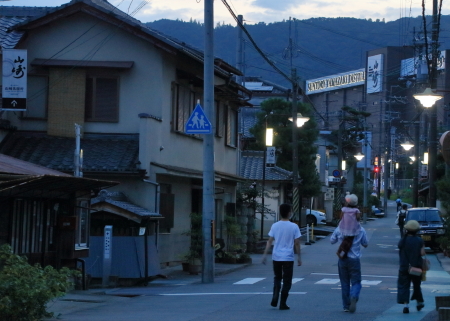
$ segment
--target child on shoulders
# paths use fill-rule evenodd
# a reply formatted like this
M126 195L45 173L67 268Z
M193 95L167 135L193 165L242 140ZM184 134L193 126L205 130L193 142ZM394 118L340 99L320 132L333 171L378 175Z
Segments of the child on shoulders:
M359 222L361 215L360 211L357 207L358 202L358 198L355 194L350 194L345 196L346 206L342 207L341 220L340 218L339 228L341 232L344 236L354 236L358 235L361 229L361 226Z

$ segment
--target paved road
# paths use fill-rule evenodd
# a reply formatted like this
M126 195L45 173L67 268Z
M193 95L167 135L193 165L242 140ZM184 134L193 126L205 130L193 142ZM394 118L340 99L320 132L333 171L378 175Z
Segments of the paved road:
M402 315L402 305L396 304L396 287L398 263L398 251L396 247L400 234L394 223L395 218L393 214L388 217L369 222L365 225L369 239L369 247L363 251L362 265L363 287L356 311L353 315L342 311L339 280L337 273L337 245L331 245L328 237L309 246L303 245L303 266L294 268L294 282L288 302L292 310L282 311L270 306L272 283L271 263L264 265L260 264L261 255L253 255L254 264L248 267L216 278L214 284L201 284L199 276L189 276L166 280L162 279L155 280L146 287L111 289L106 292L110 295L90 296L86 303L62 301L55 304L55 311L62 312L58 320L85 320L89 321L110 320L209 320L213 321L254 320L291 320L295 318L303 320L369 320L386 321L407 320L411 321L427 319L426 315L434 309L434 295L450 294L450 274L442 269L434 254L428 253L432 266L422 287L425 297L425 308L420 312L415 311L413 301L410 315Z

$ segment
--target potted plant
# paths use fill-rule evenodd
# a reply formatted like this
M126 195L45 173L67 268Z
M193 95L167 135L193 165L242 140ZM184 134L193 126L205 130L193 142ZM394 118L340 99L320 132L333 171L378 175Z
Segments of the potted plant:
M222 261L223 263L232 264L236 264L237 262L237 254L236 252L232 252L226 251L225 253L224 251L224 256Z
M439 244L440 248L443 252L444 257L445 256L449 256L450 254L450 241L449 237L445 236L443 236L439 238L438 237L437 241Z
M188 263L188 270L190 274L198 274L201 270L202 264L201 260L202 256L202 215L197 213L190 213L191 222L190 229L182 234L190 236L190 247L188 252L185 256L185 259Z
M252 263L252 260L249 254L245 252L238 254L237 263L245 264L250 263Z
M182 253L179 257L181 261L182 269L184 272L188 272L189 270L189 252Z

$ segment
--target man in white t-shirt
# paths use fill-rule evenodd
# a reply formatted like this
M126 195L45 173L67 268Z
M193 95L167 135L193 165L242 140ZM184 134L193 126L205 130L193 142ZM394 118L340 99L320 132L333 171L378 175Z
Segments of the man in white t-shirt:
M266 262L266 255L275 239L275 242L272 254L274 277L273 297L272 298L271 305L275 308L278 304L278 300L281 289L280 303L279 310L287 310L290 308L286 304L286 302L292 283L294 260L294 245L296 251L298 254L298 266L302 265L301 257L300 240L301 234L298 225L289 221L291 214L291 206L288 204L282 204L280 207L279 212L281 219L279 222L273 224L269 232L269 238L263 255L262 262L264 265ZM281 288L281 280L283 280L283 287Z

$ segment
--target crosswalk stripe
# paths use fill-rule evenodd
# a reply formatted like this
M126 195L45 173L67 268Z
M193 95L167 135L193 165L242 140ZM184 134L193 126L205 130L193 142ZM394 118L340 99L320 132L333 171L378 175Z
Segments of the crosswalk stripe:
M246 278L242 280L234 283L232 283L238 285L249 284L253 284L265 279L266 278Z
M317 282L314 283L316 284L336 284L340 282L340 280L338 279L323 279Z
M377 285L383 281L374 281L362 280L361 283L363 285Z
M251 285L266 279L267 278L246 278L232 284L239 285ZM324 278L314 283L317 284L336 284L340 283L340 279L338 278ZM366 286L377 285L381 283L383 281L379 280L363 280L362 279L361 284ZM303 280L305 279L303 278L293 278L292 280L292 284L294 284Z
M224 293L162 293L157 295L162 296L193 296L212 295L273 295L273 293L271 292L226 292ZM297 294L305 294L308 292L289 292L290 295Z
M336 284L340 282L340 279L323 279L321 280L314 283L316 284ZM375 280L362 280L361 283L363 285L377 285L381 283L383 281Z

